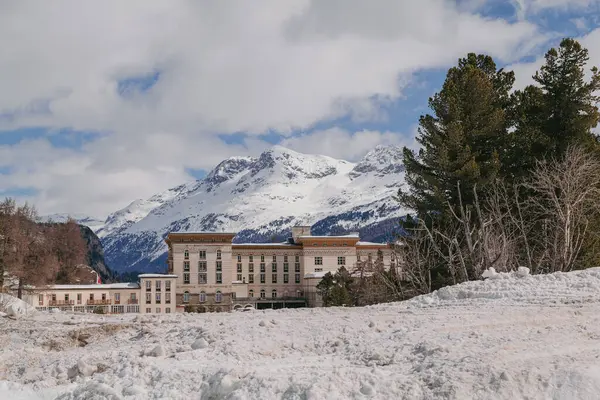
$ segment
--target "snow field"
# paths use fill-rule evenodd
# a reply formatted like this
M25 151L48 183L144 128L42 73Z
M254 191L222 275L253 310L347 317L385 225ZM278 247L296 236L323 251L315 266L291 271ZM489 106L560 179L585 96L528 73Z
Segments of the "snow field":
M493 279L454 286L405 302L357 308L298 309L210 314L181 314L157 316L111 316L38 313L16 319L0 318L0 395L2 399L258 399L597 399L600 390L600 268L586 271L542 276L502 274Z

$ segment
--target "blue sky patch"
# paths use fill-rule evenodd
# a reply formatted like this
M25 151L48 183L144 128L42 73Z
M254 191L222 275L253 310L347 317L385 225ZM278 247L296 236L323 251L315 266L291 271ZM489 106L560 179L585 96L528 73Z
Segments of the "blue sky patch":
M155 84L159 81L161 73L159 70L154 72L146 75L130 77L117 81L117 91L121 97L126 97L134 93L144 93L151 89Z

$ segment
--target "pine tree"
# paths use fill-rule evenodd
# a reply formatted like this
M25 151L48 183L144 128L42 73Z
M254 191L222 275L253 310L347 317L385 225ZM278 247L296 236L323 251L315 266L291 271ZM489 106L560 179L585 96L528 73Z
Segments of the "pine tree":
M562 40L558 48L552 48L545 54L545 63L533 77L537 85L530 85L523 90L515 92L512 99L514 106L512 112L515 129L512 135L513 141L507 177L515 180L528 174L534 168L536 160L549 159L562 159L568 146L574 144L583 145L592 150L600 151L599 138L591 130L599 124L600 116L597 105L600 99L597 93L600 89L600 73L596 67L591 67L589 79L585 77L586 65L589 58L587 49L573 39L567 38Z
M473 204L473 187L484 185L495 178L501 169L500 158L504 153L509 121L505 113L510 101L509 91L514 83L514 73L497 69L492 57L470 53L466 58L459 59L458 66L449 70L441 91L430 98L429 105L434 114L421 116L417 139L422 147L417 154L404 147L404 162L406 169L406 180L410 190L399 192L399 199L405 207L415 210L418 216L443 213L447 208L447 203L454 207L459 204L457 185L459 181L462 199L465 205Z

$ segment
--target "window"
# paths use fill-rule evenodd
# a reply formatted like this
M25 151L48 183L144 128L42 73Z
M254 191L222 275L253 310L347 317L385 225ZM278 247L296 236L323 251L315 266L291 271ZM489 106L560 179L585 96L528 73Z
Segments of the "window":
M216 254L216 258L217 260L221 260L222 253L221 250L217 250Z
M359 253L357 256L357 261L361 261L361 257Z
M317 243L313 243L313 246L318 246L318 244Z
M199 295L199 301L203 303L204 302L206 302L206 293L203 291L201 291Z
M184 250L184 259L187 259L185 260L189 259L189 252L186 248L186 250Z
M167 291L167 292L171 290L171 281L167 280L165 282L165 291Z
M295 272L300 272L300 263L295 263Z
M321 246L326 247L327 245L327 243L323 243L323 245Z
M296 255L295 258L295 262L298 263L300 262L300 258L299 255Z
M237 262L240 263L242 262L242 256L238 254L237 257Z
M103 293L102 296L102 300L105 301L106 299L106 293Z
M188 303L190 298L190 293L187 291L186 290L183 294L183 303Z
M272 272L276 273L277 271L277 263L272 263Z
M222 300L222 293L219 291L217 291L215 295L215 302L220 303Z
M159 307L156 308L156 313L159 314L157 313L161 313L161 308Z
M285 284L289 283L289 274L285 273L283 277L283 281L284 283Z
M261 263L260 266L260 272L266 272L266 268L265 263Z
M275 299L277 298L277 293L276 289L273 289L272 292L272 298Z
M44 297L41 293L39 296L38 294L38 302L40 306L42 306L44 301ZM79 302L78 304L80 304Z
M156 304L161 304L161 293L156 293L156 298L155 296Z
M254 290L249 290L249 297L252 298L254 297Z
M319 268L315 267L314 272L322 272L323 270L323 268Z
M172 308L168 307L165 309L165 313L171 313L171 309Z
M146 281L145 287L146 285L146 290L149 291L151 290L151 281Z
M89 300L93 301L94 299L94 294L92 293L90 293L89 298ZM53 294L52 300L54 301L56 300L56 296L54 295Z
M151 295L150 293L146 293L146 304L151 304Z
M217 272L216 275L216 283L218 284L222 284L222 274L221 272Z
M284 263L286 263L288 262L288 255L284 255L284 261L283 259Z
M242 274L240 273L241 274L237 274L237 279L238 281L242 281L243 277L242 279Z
M184 271L190 271L190 262L188 261L184 261Z
M266 294L264 289L261 289L260 293L260 297L261 299L265 299L266 298Z
M261 263L264 263L265 261L265 256L263 255L261 255L260 258Z
M52 294L52 298L51 296L53 302L56 302L56 294ZM93 296L94 295L89 295L92 297L91 300L93 300Z
M199 253L199 258L202 259L206 259L206 251L204 250L200 250Z
M171 302L171 295L170 293L166 293L165 296L165 304L170 304Z
M251 263L253 262L253 255L249 255L249 261L248 259L249 263Z
M155 284L156 288L156 291L161 291L161 281L159 280L157 280Z
M190 284L190 273L185 273L184 272L183 277L184 284Z
M255 275L251 274L249 275L248 276L248 283L253 284L254 282L254 276Z
M69 300L69 294L65 294L64 297L65 302L68 302Z
M272 274L272 283L277 283L277 274Z
M287 262L283 264L283 272L285 273L289 272L289 262L288 264Z
M295 274L295 283L298 283L296 284L300 283L300 274Z
M344 265L346 264L346 260L345 257L338 257L337 260L337 264L340 265Z
M243 264L239 263L237 265L237 271L238 273L242 273L242 265Z
M207 262L205 261L199 261L198 264L198 272L207 272Z
M264 284L266 280L266 274L260 274L260 283Z
M344 241L343 246L347 246L347 243L345 242Z
M277 257L278 256L274 255L272 257L272 262L275 263L277 262Z
M222 270L222 261L216 261L216 271L221 272Z
M372 254L370 253L368 253L368 261L371 262L372 260Z
M83 294L79 293L77 295L77 304L82 304L82 295Z
M207 282L207 273L198 273L198 284L206 284Z
M146 308L146 313L149 313L147 314L151 313L151 308Z
M253 273L254 271L254 265L255 264L252 263L248 264L248 269L250 273Z
M120 293L115 293L114 298L116 304L119 304L120 302Z
M317 265L321 265L323 264L323 260L322 257L315 257L314 260L314 264Z

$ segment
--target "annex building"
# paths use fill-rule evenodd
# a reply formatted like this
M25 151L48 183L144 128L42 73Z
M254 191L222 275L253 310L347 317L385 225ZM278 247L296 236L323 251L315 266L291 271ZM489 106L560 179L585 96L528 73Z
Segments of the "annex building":
M361 261L379 261L385 269L400 267L394 258L394 254L388 245L361 241L358 233L339 236L312 236L310 226L293 227L289 240L281 243L232 243L235 233L197 232L170 232L165 240L168 246L168 274L140 274L138 283L124 283L85 285L54 285L32 292L25 300L39 309L59 308L82 312L135 313L149 314L183 312L222 312L250 308L262 309L267 308L317 307L322 305L315 287L327 272L333 273L343 266L350 271Z

